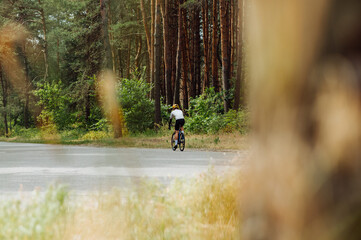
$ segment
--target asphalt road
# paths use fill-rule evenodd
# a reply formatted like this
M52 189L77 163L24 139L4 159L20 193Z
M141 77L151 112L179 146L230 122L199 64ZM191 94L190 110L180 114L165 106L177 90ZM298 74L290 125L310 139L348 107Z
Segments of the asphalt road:
M34 144L10 143L0 142L0 193L12 193L22 191L44 190L51 184L65 184L73 191L77 192L100 191L106 191L115 187L119 188L133 185L144 179L155 178L166 184L176 177L187 178L198 175L212 167L220 174L230 168L240 167L234 164L235 159L244 158L245 152L220 152L198 151L186 149L183 153L178 150L174 152L170 149L111 148Z

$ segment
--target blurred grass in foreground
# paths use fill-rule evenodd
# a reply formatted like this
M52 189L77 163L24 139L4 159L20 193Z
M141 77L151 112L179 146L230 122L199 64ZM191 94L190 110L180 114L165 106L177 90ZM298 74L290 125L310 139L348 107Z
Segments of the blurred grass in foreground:
M38 194L27 200L9 200L0 204L0 239L113 239L238 239L239 227L239 216L237 212L237 195L240 191L240 185L235 173L230 174L219 177L211 170L199 177L187 181L175 180L171 185L167 187L155 182L148 181L139 185L136 190L114 190L110 193L97 195L91 197L77 198L70 197L66 189L62 187L50 188L45 195Z

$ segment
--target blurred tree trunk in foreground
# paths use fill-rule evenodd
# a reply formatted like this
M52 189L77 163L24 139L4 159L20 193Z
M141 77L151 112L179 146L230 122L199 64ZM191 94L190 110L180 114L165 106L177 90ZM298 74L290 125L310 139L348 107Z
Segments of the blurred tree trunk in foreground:
M361 239L361 99L361 13L361 1L355 0L313 1L309 0L301 1L280 0L269 2L257 0L252 3L251 23L249 39L250 47L251 108L255 138L254 156L245 188L247 192L242 192L242 239L288 239L322 239L326 240L338 239L357 240Z

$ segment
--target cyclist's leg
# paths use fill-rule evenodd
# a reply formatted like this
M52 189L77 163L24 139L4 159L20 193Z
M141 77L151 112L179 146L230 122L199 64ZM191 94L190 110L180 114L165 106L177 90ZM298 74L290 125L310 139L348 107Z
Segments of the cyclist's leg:
M184 126L185 122L184 119L181 123L180 127L180 131L184 134Z
M180 131L176 130L175 131L174 139L176 142L177 144L178 138L178 132Z
M176 120L175 127L175 134L174 139L175 137L174 141L175 139L175 145L179 144L178 143L178 136L180 127L180 123L179 120Z

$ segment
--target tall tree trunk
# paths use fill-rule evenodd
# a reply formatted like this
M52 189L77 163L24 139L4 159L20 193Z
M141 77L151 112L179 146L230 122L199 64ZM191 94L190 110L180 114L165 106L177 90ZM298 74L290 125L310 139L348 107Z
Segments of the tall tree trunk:
M230 80L233 76L234 66L234 59L236 47L235 46L235 27L236 27L235 23L237 22L236 17L236 11L235 0L231 0L230 3L230 9L229 24L230 28L229 33L230 33L229 37L230 47Z
M43 35L44 44L43 42L44 52L44 68L45 66L44 80L46 80L48 76L48 70L49 66L48 57L48 47L47 36L46 21L45 17L44 8L43 9L41 0L38 0L38 2L40 6L39 12L40 12L41 19L44 37Z
M181 31L182 36L181 37L181 43L182 63L182 69L183 67L182 76L183 82L182 86L183 94L183 107L184 109L188 109L188 88L187 84L188 80L188 62L187 45L187 41L186 32L187 34L186 27L186 18L185 16L186 12L184 8L181 8L181 21L182 19L181 26L182 30Z
M151 8L151 50L150 65L150 69L151 77L150 79L152 84L154 84L154 71L155 73L154 64L154 46L155 22L155 6L156 0L150 0ZM152 87L151 94L151 98L154 99L154 93L155 89L153 88Z
M108 4L108 0L100 0L100 8L102 20L102 28L103 42L105 50L105 56L103 62L103 68L109 69L111 70L113 65L111 49L109 37L108 24L108 10L107 6Z
M30 119L29 113L29 109L30 93L31 89L30 72L30 66L26 55L25 54L25 43L23 46L18 48L19 57L23 63L24 68L25 72L25 81L24 85L25 85L23 94L25 99L23 112L24 122L24 126L26 129L29 128L29 117Z
M127 61L126 76L127 79L131 78L130 77L130 64L131 52L131 48L132 40L133 39L129 38L128 48Z
M181 44L182 38L181 40L182 34L182 23L181 8L182 0L180 0L178 4L178 33L177 40L178 44L177 44L176 63L176 75L175 82L174 99L174 103L176 104L180 104L180 90L181 70L181 54L182 56L181 49Z
M172 51L171 47L172 45L171 38L170 20L169 5L169 0L164 0L162 1L163 9L163 20L164 52L165 76L166 94L166 104L171 105L173 100L172 85Z
M203 26L203 35L204 53L204 78L203 82L202 91L209 87L209 29L208 0L203 0L202 7L202 14L203 22L202 20Z
M195 77L194 78L195 82L194 86L195 96L200 95L201 85L201 59L200 32L200 7L196 6L194 12L194 20L193 18L194 24L194 37L193 44L194 42L193 52L194 72Z
M221 33L221 38L222 60L222 78L224 94L224 106L226 113L230 108L230 99L227 97L229 89L230 75L230 53L229 28L229 4L228 0L220 0L220 11Z
M0 64L0 79L2 91L2 102L4 110L3 113L3 118L5 130L5 136L7 137L9 133L8 130L7 112L6 107L7 109L7 105L8 89L8 84L6 80L3 75L2 67Z
M216 92L219 92L220 90L218 75L218 63L217 61L218 47L217 48L218 43L218 0L213 0L213 10L212 23L213 27L212 40L212 78L213 86Z
M60 75L60 41L58 37L57 40L57 71L58 77L62 77Z
M195 7L191 7L193 9L189 10L189 26L185 29L190 29L189 33L189 37L187 42L188 42L189 67L191 75L190 78L189 94L190 98L195 98L196 96L196 85L195 64L195 53L194 55L195 47L195 30L198 26L195 26Z
M146 39L147 45L148 54L150 57L151 53L150 51L151 49L151 39L150 32L149 28L147 24L147 20L144 4L144 0L140 0L140 5L142 16L143 24L146 35Z
M154 87L155 108L155 123L160 125L161 121L161 110L160 97L161 69L161 22L160 7L159 0L157 0L157 2L155 12L156 21L155 22L155 30L154 59L154 81L155 89Z
M90 86L87 85L86 87L87 87L86 91L84 111L85 113L85 121L87 128L90 127L90 122L89 120L91 112L91 107L90 90Z
M180 1L176 1L172 0L171 3L169 10L170 18L169 16L170 22L170 26L171 32L170 36L171 48L171 52L172 58L171 56L172 71L171 75L172 92L175 88L176 77L177 71L177 59L178 39L178 2Z
M140 60L142 49L142 37L140 36L136 39L138 39L137 44L138 42L137 47L137 51L135 59L135 64L137 69L139 70L140 66Z
M122 57L122 51L119 47L118 49L118 53L119 69L119 74L120 78L123 78L124 76L123 72Z
M241 107L241 108L245 107L245 97L244 92L245 84L244 80L243 61L243 28L244 4L244 0L238 0L238 22L237 27L238 25L237 33L238 31L237 42L237 69L235 87L234 105L232 109L237 110Z
M110 31L107 32L109 32L109 36L110 42L114 42L114 37L112 33L112 29L111 27L113 23L113 21L111 11L111 0L109 0L108 8L109 27L108 27ZM115 48L114 44L110 44L112 60L112 68L114 73L116 73L116 63L117 61Z
M149 27L147 24L147 20L144 4L144 0L140 0L140 6L142 15L143 25L145 30L146 36L147 50L148 54L147 69L147 81L148 83L151 81L150 76L151 58L152 55L151 52L152 47L151 42L151 37Z

